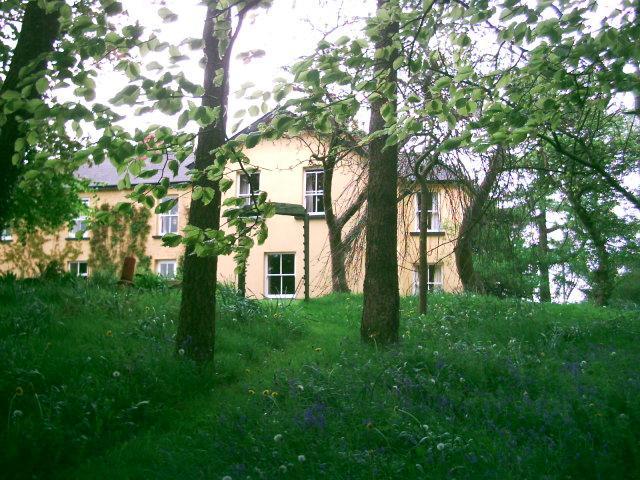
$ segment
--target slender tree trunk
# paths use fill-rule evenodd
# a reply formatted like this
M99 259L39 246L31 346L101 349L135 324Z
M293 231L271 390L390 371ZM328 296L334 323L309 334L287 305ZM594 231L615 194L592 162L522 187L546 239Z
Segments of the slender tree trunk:
M243 263L238 274L238 283L237 287L238 295L243 298L247 297L246 296L246 267L247 269L246 263Z
M455 249L456 264L463 287L465 291L478 291L481 287L475 272L474 263L473 243L476 230L483 217L489 201L491 192L495 185L502 169L504 151L499 147L491 158L487 172L477 191L472 194L470 204L465 210L459 230L458 240Z
M217 256L197 257L192 246L186 248L181 304L176 340L176 349L183 349L190 358L200 362L212 359L214 350L217 266L218 262ZM215 122L200 130L195 156L195 169L202 170L214 164L214 151L226 142L227 103L228 99L229 54L230 46L223 52L219 52L219 43L214 30L217 12L217 1L211 1L207 9L203 38L205 39L204 50L206 62L205 66L203 106L220 108L218 117ZM212 181L203 176L197 183L202 186L212 188L214 192L214 199L207 206L199 200L191 200L189 215L189 224L204 229L219 229L220 223L221 195L218 182ZM214 82L218 69L223 72L222 82ZM229 43L231 42L231 33L227 32Z
M388 135L382 135L371 142L369 150L370 156L367 192L367 209L365 273L363 295L363 311L361 325L361 338L367 342L389 343L397 341L399 325L399 300L397 246L397 214L398 150L397 145L385 147ZM386 123L381 113L384 104L388 101L395 111L397 103L395 96L397 88L397 74L391 63L397 55L390 52L379 60L377 71L381 78L380 83L392 87L394 99L388 100L381 97L371 102L370 132L374 133L385 128ZM376 41L376 51L382 51L392 45L393 36L400 30L397 22L390 22L380 31ZM378 0L378 12L390 4L389 0Z
M428 298L428 247L427 243L428 223L428 218L427 211L429 207L427 200L429 193L426 180L420 177L419 181L420 185L421 200L420 211L421 209L419 240L419 267L418 271L419 277L419 314L427 314Z
M607 239L600 231L596 221L583 204L578 194L569 187L567 189L567 196L578 219L583 226L593 245L595 251L597 263L596 269L592 273L593 284L591 293L594 303L599 306L606 306L609 302L614 286L614 280L616 272L611 263L610 255L607 249Z
M332 183L335 164L335 158L329 158L325 161L324 170L323 199L325 211L325 220L327 225L328 231L330 251L332 286L333 292L347 293L350 291L346 277L345 258L345 247L342 240L342 233L343 225L336 217L333 207L332 188Z
M20 83L25 77L46 69L47 55L53 51L54 42L59 34L58 11L48 14L38 6L38 1L31 1L26 6L20 32L7 75L0 87L0 95L12 90L21 90L25 86ZM20 175L21 165L21 158L18 164L14 164L15 143L25 132L20 132L20 124L29 119L31 114L24 110L19 110L6 116L6 121L0 128L0 227L6 224L10 219L13 194ZM33 85L27 97L31 99L42 98ZM37 78L29 80L28 84L34 85Z
M542 208L540 213L536 218L539 239L538 246L538 252L539 256L538 261L540 285L540 291L539 293L541 302L551 302L550 278L548 237L547 218L547 213L545 208Z

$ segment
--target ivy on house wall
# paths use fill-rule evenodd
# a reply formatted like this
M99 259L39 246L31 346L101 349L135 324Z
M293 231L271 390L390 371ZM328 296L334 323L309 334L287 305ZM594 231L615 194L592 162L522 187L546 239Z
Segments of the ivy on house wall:
M150 257L146 255L146 244L150 230L149 221L151 214L149 209L145 207L134 207L129 215L107 215L108 222L104 223L94 224L90 241L89 267L93 272L100 271L117 273L121 267L126 257L131 256L136 258L138 268L150 268ZM98 212L111 213L113 207L108 204L103 204L99 207Z
M1 246L0 264L11 267L7 270L21 277L34 277L42 275L50 265L56 264L65 269L69 261L77 260L81 252L78 243L59 239L51 243L52 232L41 230L22 231L18 228L14 228L14 233L18 240Z

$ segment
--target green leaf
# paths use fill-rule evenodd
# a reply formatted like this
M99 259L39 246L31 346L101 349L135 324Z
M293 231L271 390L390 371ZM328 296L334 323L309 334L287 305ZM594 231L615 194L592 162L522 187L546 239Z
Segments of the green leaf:
M162 242L164 246L171 247L175 247L179 246L182 240L182 236L174 233L166 233L162 238Z
M48 80L44 77L43 77L36 81L35 86L35 87L37 91L40 95L44 94L47 89L49 84Z
M435 82L434 87L439 90L449 86L452 82L452 79L449 77L441 77Z
M173 12L169 9L165 7L158 9L158 15L162 18L163 22L168 23L177 20L178 16Z
M261 137L260 133L255 133L255 132L248 135L247 136L245 140L245 144L246 148L250 149L255 147L260 141Z
M179 116L177 124L178 129L183 129L187 124L189 120L189 112L190 111L186 110Z

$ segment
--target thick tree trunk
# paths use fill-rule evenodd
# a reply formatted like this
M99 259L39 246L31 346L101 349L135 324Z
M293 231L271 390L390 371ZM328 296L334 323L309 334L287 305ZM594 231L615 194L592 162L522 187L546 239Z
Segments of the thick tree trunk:
M486 210L490 197L491 192L495 185L502 169L504 152L500 146L491 157L488 169L483 180L475 193L473 191L469 206L465 210L459 230L458 239L455 249L456 264L461 282L465 291L475 292L481 289L474 267L473 241L476 230Z
M333 208L332 187L332 183L335 164L335 158L329 158L325 161L323 191L323 198L325 210L325 219L328 229L331 265L332 291L338 293L347 293L350 291L346 277L345 258L345 246L342 240L342 232L343 226L342 222L337 219Z
M428 305L428 252L427 248L428 218L427 212L429 207L428 200L429 191L425 179L421 177L420 182L421 203L420 207L421 213L420 219L419 246L419 266L418 270L419 280L419 314L426 314Z
M538 259L540 287L539 288L540 302L551 302L550 276L549 259L548 233L547 222L547 213L545 208L541 208L541 212L536 218L539 238L538 247L539 258Z
M387 343L397 341L399 325L399 296L397 250L397 211L398 155L397 145L384 147L388 136L382 135L371 142L369 150L370 156L367 192L367 208L365 273L363 295L363 311L361 323L361 338L367 342ZM382 83L392 86L394 95L397 88L397 74L391 63L397 55L390 53L379 60L377 71ZM385 128L386 123L381 113L384 104L388 101L395 111L397 99L387 100L382 97L371 101L370 132L373 133ZM381 51L391 46L393 36L398 33L399 25L395 22L390 22L379 34L376 43L376 50ZM378 11L385 8L390 0L378 0Z
M197 257L192 246L188 246L185 254L181 305L176 340L176 349L183 349L187 356L197 361L207 361L213 358L215 335L215 318L217 267L218 261L217 256ZM229 46L225 52L218 52L219 44L214 32L217 2L209 2L207 10L203 37L205 41L204 50L206 61L205 65L203 106L220 108L219 116L215 122L200 130L195 157L195 168L201 171L214 164L213 152L225 143L228 93L229 57ZM191 200L189 213L189 224L204 229L219 229L220 223L221 195L218 183L204 177L197 181L199 185L212 188L214 192L214 199L207 206L199 200ZM222 83L215 84L214 79L219 68L223 73Z
M592 273L592 288L591 293L594 303L599 306L606 306L609 302L614 286L614 281L616 272L611 263L610 255L607 249L607 239L599 229L596 221L588 211L581 201L580 196L569 187L567 189L567 196L574 212L577 218L583 226L593 245L596 256L597 264L596 268Z
M25 77L46 69L46 56L53 51L54 42L59 34L59 24L57 18L57 12L48 14L38 6L38 1L31 1L26 6L20 32L7 75L0 88L0 95L11 90L21 90L25 86L20 83ZM30 118L30 112L19 110L6 116L6 121L0 128L0 227L6 224L10 219L13 194L20 175L21 165L13 162L16 141L25 133L20 131L20 123ZM27 99L42 98L33 85ZM39 75L27 83L34 85Z

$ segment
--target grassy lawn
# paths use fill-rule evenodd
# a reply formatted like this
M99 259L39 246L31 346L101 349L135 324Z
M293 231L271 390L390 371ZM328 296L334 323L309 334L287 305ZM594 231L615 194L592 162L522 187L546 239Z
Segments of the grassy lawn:
M197 366L174 355L172 342L180 295L173 289L137 290L80 282L7 282L0 283L0 406L5 418L0 423L0 472L11 478L304 478L350 479L382 478L640 478L640 317L639 312L598 309L585 305L541 305L476 296L432 295L428 317L416 316L414 299L403 300L402 342L389 350L362 345L359 340L360 296L335 296L285 306L264 302L234 303L227 294L222 298L216 350L216 369Z

